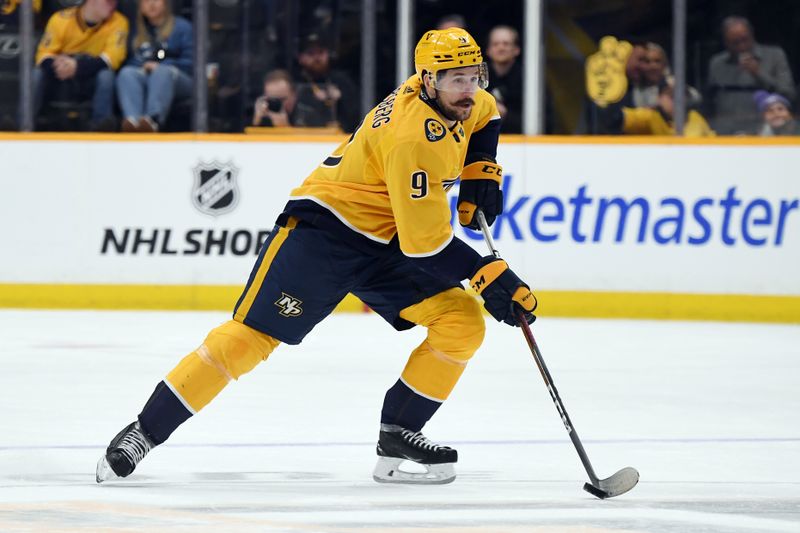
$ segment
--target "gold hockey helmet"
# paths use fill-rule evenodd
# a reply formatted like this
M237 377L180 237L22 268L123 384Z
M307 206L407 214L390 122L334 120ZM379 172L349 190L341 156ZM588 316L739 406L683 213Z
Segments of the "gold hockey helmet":
M442 30L432 30L425 33L419 41L415 49L415 70L421 80L424 72L431 73L434 87L441 90L443 88L437 86L439 72L444 70L470 66L479 66L478 86L484 90L488 84L488 69L483 60L481 50L475 40L466 30L454 27Z

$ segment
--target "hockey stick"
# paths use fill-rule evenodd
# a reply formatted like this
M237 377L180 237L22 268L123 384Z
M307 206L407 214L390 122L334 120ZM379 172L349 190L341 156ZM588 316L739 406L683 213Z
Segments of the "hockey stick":
M603 499L617 496L629 491L638 483L639 477L638 471L631 467L625 467L606 479L599 479L595 473L580 439L571 421L543 359L541 352L534 338L530 327L524 317L522 309L516 308L516 319L522 330L531 352L558 412L591 482L584 484L583 489L598 498ZM488 224L482 211L479 208L476 212L476 216L485 241L490 251L496 258L500 259L499 251L495 248Z

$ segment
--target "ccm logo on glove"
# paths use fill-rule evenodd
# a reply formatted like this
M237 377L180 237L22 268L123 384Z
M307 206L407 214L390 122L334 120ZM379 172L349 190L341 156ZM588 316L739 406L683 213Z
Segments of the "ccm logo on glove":
M515 315L515 307L522 309L526 322L531 323L536 319L533 314L538 304L537 300L528 286L510 269L505 261L490 256L483 258L479 261L475 272L471 278L470 285L484 300L484 306L495 319L511 325L518 325Z
M493 223L495 219L503 210L503 195L500 186L503 173L502 167L498 164L488 155L479 154L470 156L473 162L467 162L462 171L460 188L457 208L460 225L474 229L480 229L474 214L479 207L483 212L489 225Z

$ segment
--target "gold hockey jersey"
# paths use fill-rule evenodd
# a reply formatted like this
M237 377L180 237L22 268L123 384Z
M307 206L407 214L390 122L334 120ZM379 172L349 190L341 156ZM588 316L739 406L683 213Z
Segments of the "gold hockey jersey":
M445 191L456 182L462 170L471 136L499 117L494 98L484 90L477 90L470 118L448 129L437 113L420 96L421 82L417 76L412 76L367 114L355 133L314 170L301 186L293 190L289 201L309 200L329 211L347 227L373 241L386 244L397 234L401 250L409 257L430 257L444 249L453 239L450 211Z
M111 69L117 70L126 58L127 52L126 46L129 29L129 24L127 18L115 10L109 19L100 24L93 26L88 26L81 16L79 6L61 10L52 15L48 21L44 34L38 46L36 56L36 65L40 64L44 59L61 54L83 54L100 57L106 62Z

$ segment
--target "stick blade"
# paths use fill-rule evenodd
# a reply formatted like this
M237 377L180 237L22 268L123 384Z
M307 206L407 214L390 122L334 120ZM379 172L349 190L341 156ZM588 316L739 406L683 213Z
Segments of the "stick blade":
M587 483L582 487L591 494L601 499L605 499L621 495L629 491L635 487L639 480L639 474L637 470L631 467L625 467L608 478L598 481L597 486Z

